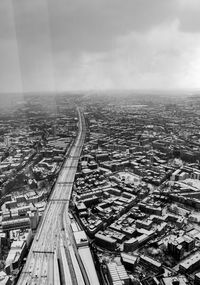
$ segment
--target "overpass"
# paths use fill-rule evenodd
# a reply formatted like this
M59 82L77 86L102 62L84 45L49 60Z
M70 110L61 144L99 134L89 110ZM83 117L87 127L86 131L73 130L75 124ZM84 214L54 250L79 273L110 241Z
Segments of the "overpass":
M92 277L90 271L84 263L80 256L75 244L73 234L70 227L69 208L69 203L71 196L72 189L78 163L85 137L86 130L84 117L82 111L77 107L79 119L79 128L77 136L63 164L45 210L41 221L39 225L31 247L25 264L19 277L17 284L20 285L71 285L69 284L76 285L99 285L99 283L94 266L93 261L92 261L94 273Z

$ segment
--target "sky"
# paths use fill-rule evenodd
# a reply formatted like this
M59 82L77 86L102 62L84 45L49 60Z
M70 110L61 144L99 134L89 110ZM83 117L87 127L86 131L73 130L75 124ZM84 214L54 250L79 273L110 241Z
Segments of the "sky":
M0 92L26 92L59 91L126 89L195 89L200 87L200 0L33 0L0 0Z

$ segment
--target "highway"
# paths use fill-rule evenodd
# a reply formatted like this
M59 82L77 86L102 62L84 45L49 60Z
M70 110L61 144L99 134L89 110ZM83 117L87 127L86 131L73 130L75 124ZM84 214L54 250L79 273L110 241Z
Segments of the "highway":
M75 256L76 252L74 251L73 240L69 228L68 209L74 180L85 137L85 122L84 117L80 109L77 107L79 119L79 130L76 138L64 162L50 197L43 216L38 228L27 258L27 260L23 268L17 283L19 285L41 285L80 284L87 284L84 280L82 270L80 270L79 265Z

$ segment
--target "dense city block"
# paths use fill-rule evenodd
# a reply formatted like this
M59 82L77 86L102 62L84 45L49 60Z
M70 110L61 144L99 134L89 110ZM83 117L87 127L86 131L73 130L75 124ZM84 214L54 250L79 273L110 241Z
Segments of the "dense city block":
M0 284L15 284L19 277L24 265L33 240L39 238L41 226L45 221L42 217L50 204L69 204L69 215L64 218L62 224L62 232L67 231L69 235L69 248L64 244L64 236L61 240L57 259L60 272L65 272L65 262L62 256L66 255L75 269L69 267L69 271L76 275L78 271L76 264L80 265L85 284L124 285L200 285L200 107L199 96L165 96L150 94L110 94L64 95L52 96L30 95L2 110L0 117L0 193L1 197L0 228ZM74 144L78 148L77 141L81 116L84 116L85 139L80 156L73 156L70 152ZM62 187L60 191L66 191L71 185L70 199L53 198L52 190L56 185ZM72 181L60 182L59 174L68 168L74 168L76 178ZM94 284L85 282L86 278L96 280ZM72 159L69 167L66 159ZM72 243L74 254L70 248Z

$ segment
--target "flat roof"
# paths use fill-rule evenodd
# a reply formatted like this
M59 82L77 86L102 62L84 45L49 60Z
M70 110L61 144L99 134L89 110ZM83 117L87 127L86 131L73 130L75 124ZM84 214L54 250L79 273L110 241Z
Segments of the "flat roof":
M76 243L78 246L84 245L88 244L88 240L86 235L84 231L76 231L78 232L74 232L74 235Z
M115 243L116 241L116 239L114 239L108 236L102 235L104 234L97 233L96 235L95 233L95 238L98 238L111 243Z
M78 247L78 251L84 266L87 273L88 278L90 282L90 284L95 285L100 285L97 275L93 260L91 253L91 252L88 246L84 246L79 248Z
M123 261L134 265L138 258L137 256L133 256L125 253L121 253L121 257Z
M184 269L189 269L192 265L199 261L200 261L200 252L195 253L193 256L189 256L187 259L182 262L181 262L179 266L186 268Z
M173 285L173 281L177 280L179 281L179 285L184 285L188 284L186 277L182 276L178 276L180 277L166 277L162 279L162 280L164 284L165 285Z
M153 259L147 256L143 255L141 255L141 259L148 262L149 263L156 266L157 267L161 267L161 263L156 261L156 260Z

